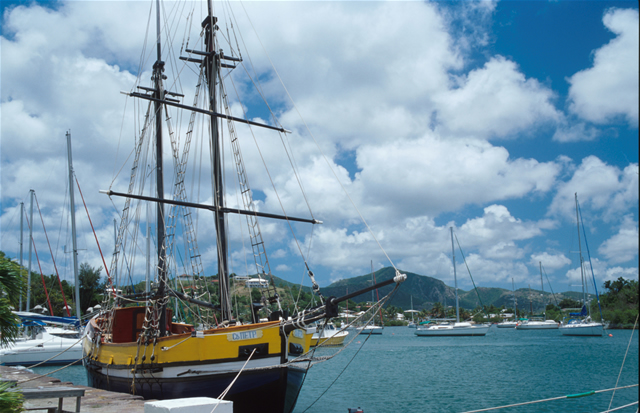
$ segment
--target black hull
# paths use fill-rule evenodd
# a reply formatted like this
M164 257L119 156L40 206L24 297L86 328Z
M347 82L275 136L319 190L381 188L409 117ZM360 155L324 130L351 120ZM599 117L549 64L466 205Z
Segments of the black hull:
M278 367L261 370L243 372L233 386L224 399L233 401L233 413L251 413L255 412L274 413L291 413L294 408L307 370L290 367ZM207 397L218 398L234 379L237 373L206 375L201 377L160 379L151 378L137 379L134 394L142 396L146 399L155 399L160 400L195 397ZM131 380L107 375L87 367L88 385L92 387L115 392L132 393Z

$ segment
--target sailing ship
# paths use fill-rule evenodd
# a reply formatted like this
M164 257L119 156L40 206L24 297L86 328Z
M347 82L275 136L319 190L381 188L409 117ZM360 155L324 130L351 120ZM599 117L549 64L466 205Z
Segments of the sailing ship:
M581 221L577 195L575 192L575 197L576 217L578 234L579 256L583 297L583 305L579 313L570 313L570 318L566 323L562 323L559 328L562 334L566 336L602 336L604 331L604 326L602 322L596 322L592 320L587 308L587 299L585 287L587 274L585 273L580 236L580 225ZM595 277L594 279L594 287L595 285Z
M452 258L454 274L456 313L456 319L455 323L445 323L416 328L415 334L418 336L485 336L491 325L478 325L467 322L460 322L457 280L455 261L455 252L453 238L453 229L451 226L450 230L451 234L452 254Z
M165 64L162 53L160 21L169 22L171 18L161 18L159 1L156 1L156 57L149 87L141 86L127 94L139 101L149 101L137 141L128 192L102 191L111 197L122 197L124 203L102 311L88 322L83 343L84 361L90 387L135 394L148 399L167 399L197 397L209 397L233 401L234 412L289 412L293 410L307 371L316 359L309 353L310 337L306 327L338 316L338 304L363 293L394 283L398 286L407 276L397 271L394 278L341 297L323 297L306 260L305 265L315 293L322 300L319 305L290 314L283 307L274 284L257 218L265 218L316 225L322 222L315 219L259 212L255 206L241 154L236 125L247 125L285 133L285 128L232 116L226 92L230 71L242 63L242 57L230 43L232 27L222 34L211 3L207 1L206 16L201 24L199 49L184 47L186 55L179 58L199 75L193 105L182 104L183 95L165 88ZM249 320L241 320L230 291L229 250L229 214L245 216L257 273L268 281L259 303L250 303ZM157 221L156 232L157 253L154 282L146 284L145 292L127 292L120 284L132 267L130 261L140 249L132 237L143 231L134 218L141 213L135 210L133 202L155 204ZM189 202L184 180L194 120L199 115L205 116L202 128L210 146L212 203ZM195 235L192 213L200 210L213 211L218 277L205 277ZM231 208L227 205L224 173L223 138L229 139L244 208ZM169 276L174 266L176 217L180 211L181 227L186 246L184 259L191 264L192 277L188 283L182 283L177 275ZM166 115L176 172L173 197L165 197L163 169L163 119ZM151 146L155 152L155 189L151 196L143 195L146 182L139 172L145 159L141 149ZM175 129L171 128L171 114L184 111L190 114L181 156L178 152ZM200 93L205 96L206 108L198 107Z

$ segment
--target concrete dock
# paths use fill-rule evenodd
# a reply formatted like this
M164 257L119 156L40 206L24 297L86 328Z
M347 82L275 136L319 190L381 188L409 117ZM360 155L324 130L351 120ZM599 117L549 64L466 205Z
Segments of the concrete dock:
M12 367L0 366L0 378L7 380L15 380L17 387L22 389L33 388L50 388L55 386L80 388L86 390L81 400L81 412L108 413L144 413L144 403L149 400L145 400L140 396L106 391L84 386L75 385L70 382L62 382L58 379L47 376L38 375L25 370ZM58 398L46 399L26 400L23 408L32 409L42 407L43 412L50 408L56 408L58 404ZM63 409L66 413L75 411L76 399L72 397L63 399ZM39 410L31 410L37 412Z

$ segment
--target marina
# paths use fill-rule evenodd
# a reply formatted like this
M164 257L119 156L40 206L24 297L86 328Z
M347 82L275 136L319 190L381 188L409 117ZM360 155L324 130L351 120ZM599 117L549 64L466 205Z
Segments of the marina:
M359 335L354 343L329 362L316 365L310 369L296 405L295 413L345 412L349 408L361 407L365 413L375 413L400 411L462 412L603 390L632 385L637 386L575 398L568 398L498 410L502 412L600 412L612 408L638 402L638 332L631 330L608 330L603 337L570 337L561 335L557 330L538 330L522 334L513 329L499 329L493 325L485 337L435 337L428 339L416 337L413 329L406 327L386 327L384 335L371 336ZM81 366L74 366L55 373L54 377L77 386L86 386L85 372ZM53 367L40 367L34 370L42 375ZM90 402L82 400L83 411L89 411ZM637 404L619 411L631 412L637 410ZM326 349L319 349L315 356L321 356ZM136 404L127 400L127 406Z
M639 412L638 268L638 2L599 2L251 2L206 1L86 2L33 0L3 3L3 131L0 261L0 413L26 411L116 413L162 413L160 405L173 406L164 413L316 413ZM82 202L88 223L75 223ZM72 131L77 171L72 163Z

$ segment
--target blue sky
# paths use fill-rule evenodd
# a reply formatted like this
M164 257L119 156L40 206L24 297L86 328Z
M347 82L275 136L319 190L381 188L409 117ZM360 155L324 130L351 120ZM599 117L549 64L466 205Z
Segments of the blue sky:
M293 132L288 137L313 214L325 223L312 231L303 225L293 226L302 251L311 246L307 261L321 285L370 272L371 261L376 269L393 263L402 270L432 276L453 285L449 228L453 226L477 285L507 288L540 287L538 262L542 263L555 291L580 290L573 194L578 193L598 285L609 279L638 277L638 2L559 1L439 2L297 2L214 3L220 17L233 8L247 66L249 56L280 123ZM131 111L136 103L120 94L138 84L149 85L150 43L141 73L138 69L151 2L74 2L4 2L2 27L1 250L13 258L18 256L19 202L28 203L28 190L35 189L63 279L70 277L69 260L62 247L69 244L65 132L72 131L75 171L86 199L103 251L113 251L113 224L123 201L97 193L100 188L126 192L135 125ZM245 162L259 210L280 213L280 201L290 215L307 217L309 213L279 142L280 138L259 130L253 131L274 183L265 178L260 157L246 128L240 127ZM303 261L286 225L274 221L260 222L272 270L277 276L295 282L305 279ZM186 32L195 46L200 30L183 28L186 21L201 22L202 2L164 2L174 44L164 38L166 60L173 64ZM240 67L231 74L239 95L230 94L233 110L240 115L240 100L250 117L270 122L267 111L250 91L246 74ZM198 214L198 238L206 273L215 273L215 247L209 215ZM103 266L84 214L79 215L81 261ZM188 105L192 100L193 67L174 65L184 78L180 85ZM54 272L44 235L36 235L36 244L46 273ZM245 264L247 252L239 248L232 253L232 271L251 272ZM457 251L460 287L472 288ZM352 199L383 249L382 251L348 200ZM288 99L269 61L273 62L296 106ZM136 263L144 262L144 245L138 245ZM135 269L132 279L141 280L144 271ZM335 180L336 175L349 194L348 198ZM184 134L185 123L173 127ZM241 245L234 235L233 247Z

